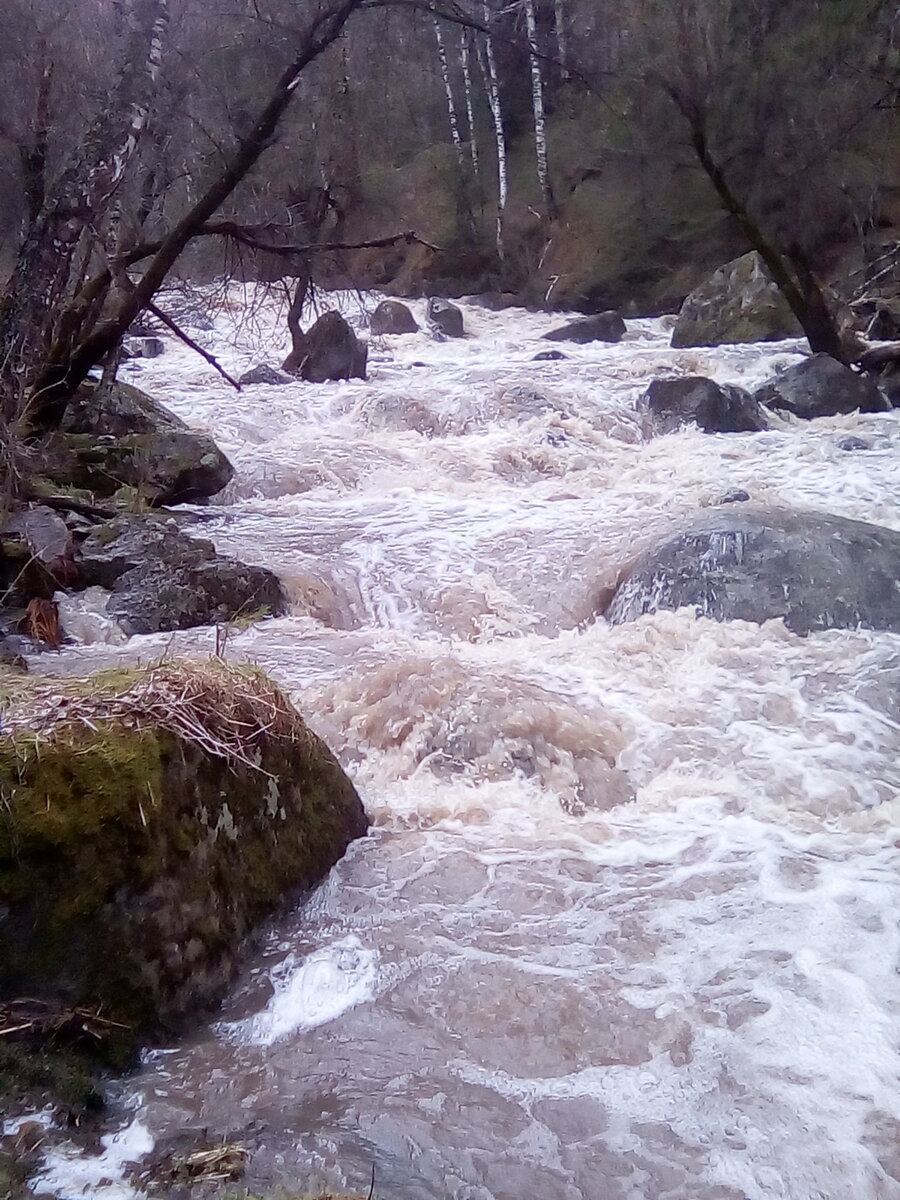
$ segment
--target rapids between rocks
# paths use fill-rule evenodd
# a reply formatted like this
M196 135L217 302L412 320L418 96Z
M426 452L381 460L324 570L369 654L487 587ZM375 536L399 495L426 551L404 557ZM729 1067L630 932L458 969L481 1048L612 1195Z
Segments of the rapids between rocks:
M238 395L183 346L125 371L194 426L208 431L236 465L235 480L195 526L222 551L278 572L294 612L229 636L228 655L256 660L284 684L351 773L376 824L305 907L278 923L214 1022L148 1060L120 1089L104 1154L95 1159L49 1154L42 1186L62 1197L128 1195L126 1161L187 1134L238 1140L250 1150L247 1187L368 1189L374 1165L377 1196L407 1200L898 1200L900 1196L900 636L866 630L794 636L780 624L714 623L686 611L658 613L612 629L596 616L622 568L675 520L742 488L757 502L814 509L900 528L900 413L843 416L810 423L774 416L768 433L645 437L635 399L661 373L700 374L749 389L800 357L800 342L672 351L663 322L632 321L621 344L565 345L566 360L532 362L553 317L463 305L468 338L436 344L425 332L372 341L368 382L248 387ZM95 604L66 623L89 642L40 665L63 673L177 651L211 652L213 630L118 640ZM288 349L274 306L234 291L212 334L197 334L233 375ZM869 448L841 449L849 434Z

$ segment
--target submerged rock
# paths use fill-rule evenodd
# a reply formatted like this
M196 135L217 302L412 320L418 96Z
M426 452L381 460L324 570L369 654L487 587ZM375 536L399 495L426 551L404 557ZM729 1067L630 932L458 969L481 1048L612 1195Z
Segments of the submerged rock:
M330 311L323 314L300 340L283 363L283 369L308 382L321 382L343 380L355 378L365 379L368 349L366 343L357 338L347 321L336 311Z
M900 533L887 528L827 514L739 504L707 511L668 535L641 556L617 590L605 615L612 624L621 624L651 612L695 605L701 615L720 621L738 619L760 623L779 617L798 635L821 629L866 627L900 632L897 580L900 576Z
M217 1002L233 975L244 938L262 917L317 883L368 825L359 797L329 750L309 729L278 688L259 673L218 664L170 663L152 668L103 673L88 680L21 685L4 714L0 756L4 817L0 825L0 1003L20 995L80 1007L127 1026L131 1035L171 1029L186 1017Z
M597 314L577 319L543 335L543 340L560 341L568 341L580 344L595 342L618 343L626 331L626 325L620 314L612 309Z
M249 566L217 553L209 541L192 538L180 530L173 517L121 516L96 527L80 546L77 564L82 587L97 585L113 591L106 611L128 635L173 630L220 623L261 613L276 615L284 611L285 599L277 576L264 568Z
M679 378L654 380L639 402L639 407L651 415L654 428L661 433L671 432L689 423L695 423L706 433L760 432L769 427L759 402L743 389L732 385L721 385L701 375Z
M722 266L706 281L694 290L683 303L672 334L672 346L678 348L777 340L802 336L802 329L780 291L770 278L758 253L754 251Z
M414 333L420 329L409 307L397 300L385 300L378 304L370 319L370 333L375 336Z
M884 411L890 407L871 376L858 374L828 354L816 354L781 373L761 386L754 394L755 399L771 408L787 411L805 419L851 413L855 411L870 412Z

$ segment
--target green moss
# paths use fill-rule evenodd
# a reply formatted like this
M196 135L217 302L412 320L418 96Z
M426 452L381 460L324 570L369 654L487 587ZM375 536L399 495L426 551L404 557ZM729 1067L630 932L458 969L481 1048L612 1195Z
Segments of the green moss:
M166 663L151 669L106 671L85 681L17 682L8 689L6 736L0 736L0 904L6 910L0 928L0 1000L28 995L50 1000L65 1009L81 1007L127 1028L104 1027L103 1050L106 1062L126 1067L138 1036L174 1031L187 1015L216 1001L235 971L240 943L255 923L284 901L316 883L366 825L359 799L329 751L311 734L284 696L260 673L213 664L181 665ZM191 698L181 726L172 717L183 695ZM227 736L240 729L242 742L228 751Z

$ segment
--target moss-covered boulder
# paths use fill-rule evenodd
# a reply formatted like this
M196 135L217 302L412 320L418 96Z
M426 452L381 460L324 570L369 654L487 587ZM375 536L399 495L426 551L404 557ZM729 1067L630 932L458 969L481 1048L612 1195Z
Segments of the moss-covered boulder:
M151 396L132 386L118 382L109 386L86 383L68 405L61 430L48 436L40 445L41 472L53 485L80 488L97 497L110 497L124 487L135 489L147 504L158 505L189 502L215 495L230 481L234 472L230 462L209 436L192 430Z
M95 1013L128 1026L139 1035L174 1029L191 1013L217 1002L234 973L242 941L260 919L320 881L353 839L366 833L367 821L357 793L329 750L309 729L278 688L260 673L216 663L172 663L135 671L104 673L85 681L8 682L0 732L0 1006L24 995Z

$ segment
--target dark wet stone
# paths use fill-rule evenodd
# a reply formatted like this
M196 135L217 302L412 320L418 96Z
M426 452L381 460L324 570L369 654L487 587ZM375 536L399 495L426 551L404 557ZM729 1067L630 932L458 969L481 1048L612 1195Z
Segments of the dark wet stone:
M604 312L572 321L543 335L544 340L559 341L569 341L580 344L595 342L618 343L626 331L626 325L620 314L612 309Z
M721 385L705 377L693 376L679 378L654 380L639 402L639 407L650 414L655 429L661 433L671 432L687 424L695 423L706 433L761 432L769 427L760 403L743 389L730 385Z
M396 335L416 332L420 329L409 307L398 300L384 300L376 307L370 319L370 332L373 336Z
M871 449L870 443L864 439L853 435L849 435L839 439L838 446L842 451L850 452L857 451L863 451Z
M827 354L816 354L780 374L760 387L753 395L756 400L773 409L786 411L804 419L847 414L857 411L868 412L884 411L890 406L870 376L860 375Z
M556 361L568 358L564 353L558 350L542 351L534 355L532 361Z
M735 489L724 494L716 503L721 505L728 504L746 502L751 499L749 493L742 489Z
M426 322L431 333L438 341L447 338L456 338L465 336L463 314L459 307L442 298L432 298L428 300L426 312Z
M651 612L695 605L700 615L720 621L738 619L760 623L782 617L789 628L799 634L831 628L851 629L859 627L900 631L897 581L900 576L900 533L883 527L827 514L743 505L708 510L669 534L641 556L615 594L606 615L612 624L621 624Z
M241 386L281 386L294 382L292 376L267 364L258 364L240 376L238 381Z

